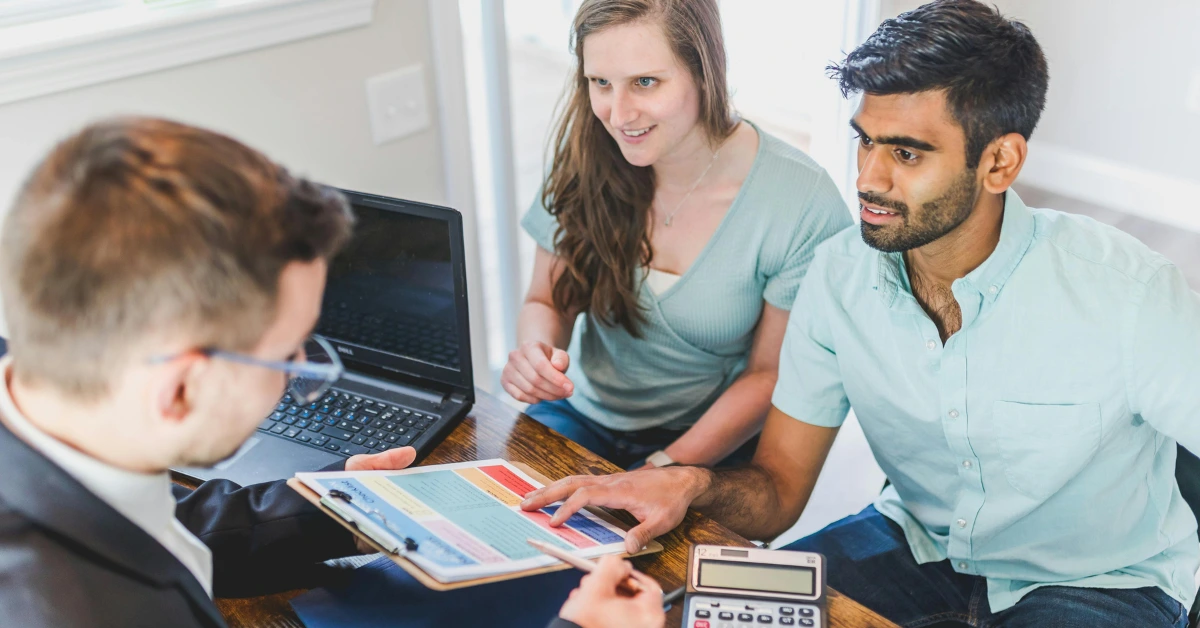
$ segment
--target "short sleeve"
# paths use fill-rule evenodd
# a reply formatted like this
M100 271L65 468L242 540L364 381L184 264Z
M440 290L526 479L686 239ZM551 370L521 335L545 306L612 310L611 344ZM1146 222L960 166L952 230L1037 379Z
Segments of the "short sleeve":
M829 282L824 273L826 255L817 250L811 271L801 282L796 301L808 304L792 311L781 349L777 383L772 400L773 405L790 417L821 427L839 427L844 421L850 408L843 384L825 305L831 303L834 298Z
M785 310L791 310L801 283L808 271L817 246L832 236L854 224L837 188L828 174L822 171L814 183L814 189L801 211L800 220L785 244L787 248L782 265L777 272L767 278L763 296L765 301L775 307Z
M521 221L521 226L534 240L540 247L549 252L555 252L555 239L558 226L557 220L542 204L542 193L539 191Z
M1131 409L1161 433L1175 440L1194 453L1200 453L1200 386L1196 386L1196 377L1200 370L1200 296L1191 290L1178 268L1168 264L1159 269L1145 286L1145 293L1134 319L1133 331L1126 343L1132 357L1127 363Z

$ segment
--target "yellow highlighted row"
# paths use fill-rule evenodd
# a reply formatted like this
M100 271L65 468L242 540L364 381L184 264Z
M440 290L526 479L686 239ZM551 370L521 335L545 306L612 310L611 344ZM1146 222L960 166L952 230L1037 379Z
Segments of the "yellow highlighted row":
M457 474L506 505L512 507L520 504L521 498L516 495L499 483L478 469L474 468L455 469Z
M381 476L368 476L360 479L362 483L383 497L399 510L411 517L416 518L434 517L435 513L424 504L392 482Z

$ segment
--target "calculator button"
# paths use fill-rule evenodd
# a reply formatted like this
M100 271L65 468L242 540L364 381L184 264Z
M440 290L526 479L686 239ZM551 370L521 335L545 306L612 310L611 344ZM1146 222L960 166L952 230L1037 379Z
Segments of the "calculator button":
M738 620L742 622L753 622L754 618L753 614L747 613L740 613L738 616Z
M705 620L697 620L694 624L694 628L710 628L710 623Z
M706 619L710 618L711 614L709 610L696 610L696 618Z
M800 626L810 627L815 626L814 620L806 618L802 618L798 620Z
M795 619L789 616L785 616L780 618L780 625L789 625L787 626L795 625Z
M789 616L795 614L795 609L788 607L779 607L779 611L781 615Z
M773 616L769 615L759 615L757 619L759 624L769 624L773 623Z
M719 612L719 619L729 621L734 619L734 614L731 612Z
M799 615L803 617L812 617L814 614L814 610L811 608L800 607L799 610Z

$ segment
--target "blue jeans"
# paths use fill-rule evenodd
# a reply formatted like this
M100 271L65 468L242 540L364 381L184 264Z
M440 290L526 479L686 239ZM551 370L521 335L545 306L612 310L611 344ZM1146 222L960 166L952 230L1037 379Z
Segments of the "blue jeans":
M629 469L641 466L647 456L669 445L681 436L686 430L675 430L663 428L654 428L632 431L622 431L609 429L593 421L578 411L566 400L540 402L527 408L525 414L602 457L623 468ZM757 435L723 460L716 466L731 466L748 463L753 457L758 439Z
M947 561L917 565L900 527L870 506L861 512L839 521L814 534L781 549L816 552L826 555L828 585L905 628L963 626L986 628L1102 628L1106 627L1187 628L1187 616L1182 604L1158 588L1122 589L1097 589L1051 586L1036 589L1010 608L997 614L990 611L985 577L955 573Z

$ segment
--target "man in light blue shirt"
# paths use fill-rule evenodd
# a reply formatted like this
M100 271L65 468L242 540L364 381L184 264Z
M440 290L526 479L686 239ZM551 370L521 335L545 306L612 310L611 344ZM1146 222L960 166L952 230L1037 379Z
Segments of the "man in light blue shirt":
M1200 451L1200 301L1172 264L1127 235L1086 218L1026 207L1010 188L1024 164L1029 137L1042 111L1048 79L1045 58L1029 30L975 0L939 0L888 22L832 72L846 93L865 93L852 124L859 135L861 230L846 230L820 247L797 296L811 307L793 311L781 356L779 381L754 463L747 469L717 472L684 466L598 478L569 478L528 498L531 508L570 495L556 521L589 503L628 509L641 521L629 544L635 546L677 525L689 503L751 538L770 538L794 524L806 502L838 428L852 406L878 461L892 483L869 508L787 548L825 553L831 586L906 627L960 622L974 626L1186 626L1200 558L1197 524L1174 479L1177 442Z

